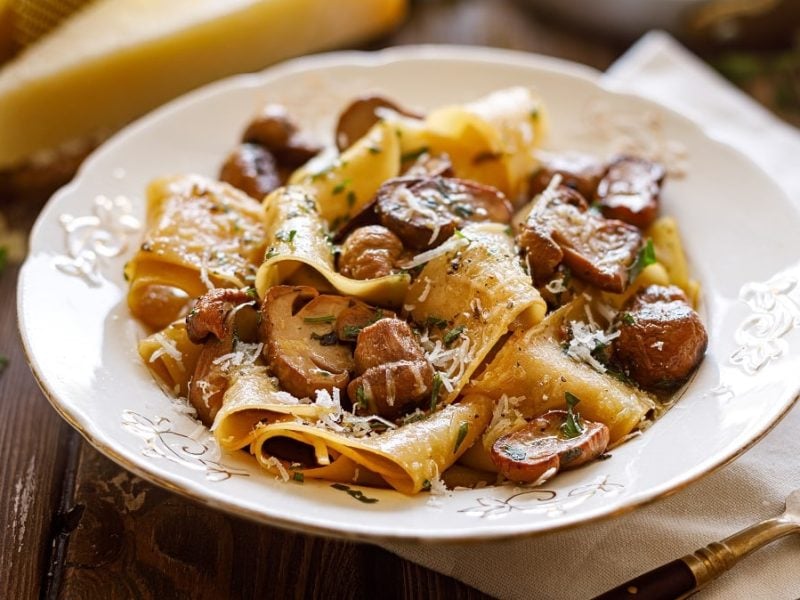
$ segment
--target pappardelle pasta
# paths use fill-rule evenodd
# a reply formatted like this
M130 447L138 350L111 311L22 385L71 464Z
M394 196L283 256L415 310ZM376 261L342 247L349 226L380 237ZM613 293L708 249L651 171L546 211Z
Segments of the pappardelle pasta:
M604 455L608 448L643 430L669 406L671 394L687 380L703 358L708 336L695 310L699 287L689 276L675 220L659 215L659 197L666 173L661 165L644 157L614 156L609 161L579 153L545 153L541 147L547 132L545 108L530 90L513 87L471 102L418 114L380 96L359 97L341 112L335 134L336 148L322 149L279 106L270 105L248 125L241 142L222 165L219 181L194 174L157 179L147 189L147 231L140 249L126 267L129 309L154 332L139 343L139 354L155 378L172 394L186 400L226 451L248 450L265 470L284 481L314 479L388 487L410 495L434 487L511 481L537 483Z

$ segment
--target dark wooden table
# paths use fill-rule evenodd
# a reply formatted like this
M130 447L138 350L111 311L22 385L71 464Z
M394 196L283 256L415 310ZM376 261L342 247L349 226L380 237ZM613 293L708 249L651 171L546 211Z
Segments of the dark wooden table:
M333 598L368 597L379 591L386 598L476 598L484 596L459 582L399 558L375 546L324 539L257 525L188 501L137 478L99 454L58 417L36 385L20 348L15 307L17 265L11 262L0 276L0 354L9 360L0 377L0 454L4 465L0 474L0 589L0 598L249 598L279 596ZM409 20L394 35L369 47L424 42L443 42L508 47L558 56L604 69L625 50L625 44L593 39L586 34L546 20L512 0L427 1L415 2ZM27 232L54 184L64 180L70 169L0 194L0 210L14 228Z

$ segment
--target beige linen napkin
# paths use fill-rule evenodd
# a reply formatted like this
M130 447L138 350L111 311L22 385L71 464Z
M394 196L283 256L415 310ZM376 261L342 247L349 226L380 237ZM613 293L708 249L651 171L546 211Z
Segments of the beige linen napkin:
M674 495L627 515L565 532L511 542L461 545L386 544L388 549L408 559L458 579L496 597L527 599L587 599L654 567L684 555L762 519L780 514L786 495L800 483L800 408L796 408L761 442L733 464ZM642 39L606 73L605 80L616 88L648 96L679 110L702 125L709 134L742 150L776 179L800 208L800 133L782 123L723 80L666 34L653 32ZM702 600L788 599L800 597L800 536L783 539L754 554L696 596Z

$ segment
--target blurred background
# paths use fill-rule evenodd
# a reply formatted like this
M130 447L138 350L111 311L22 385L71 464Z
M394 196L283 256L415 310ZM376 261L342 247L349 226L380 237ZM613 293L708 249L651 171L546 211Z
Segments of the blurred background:
M73 175L82 158L115 130L171 98L214 79L235 73L257 70L291 56L338 48L378 49L387 46L420 43L449 43L504 47L553 55L605 69L645 32L655 28L668 30L719 72L789 122L800 125L800 0L489 0L204 0L0 0L0 197L25 197L41 201Z

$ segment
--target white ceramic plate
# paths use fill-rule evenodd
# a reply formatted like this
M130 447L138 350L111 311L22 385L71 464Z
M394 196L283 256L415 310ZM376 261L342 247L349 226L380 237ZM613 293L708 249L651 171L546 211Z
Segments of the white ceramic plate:
M800 389L800 314L798 248L800 217L780 190L744 156L706 137L697 125L646 100L605 90L594 71L560 61L498 50L425 47L396 49L375 53L339 53L296 60L258 74L225 80L173 102L125 129L89 158L73 182L56 194L42 213L32 235L30 254L20 276L18 295L20 329L33 371L56 410L98 449L138 475L197 500L259 521L313 532L359 538L446 540L488 539L529 534L580 524L630 509L678 489L733 458L760 438L790 408ZM686 177L669 180L664 193L663 212L678 217L695 274L703 283L703 313L711 337L707 358L677 406L642 436L612 451L613 458L559 476L541 489L499 487L455 492L430 504L428 493L409 498L389 490L362 490L378 502L366 504L324 482L282 483L261 471L246 453L221 456L212 439L155 385L135 351L143 332L127 311L122 267L141 240L145 184L158 175L187 172L213 175L251 117L265 101L282 101L303 121L326 133L348 97L378 88L407 105L424 108L473 99L492 90L513 85L535 86L550 112L551 146L609 152L624 138L673 158L685 157ZM132 214L125 214L126 203L112 201L120 195L131 200Z

